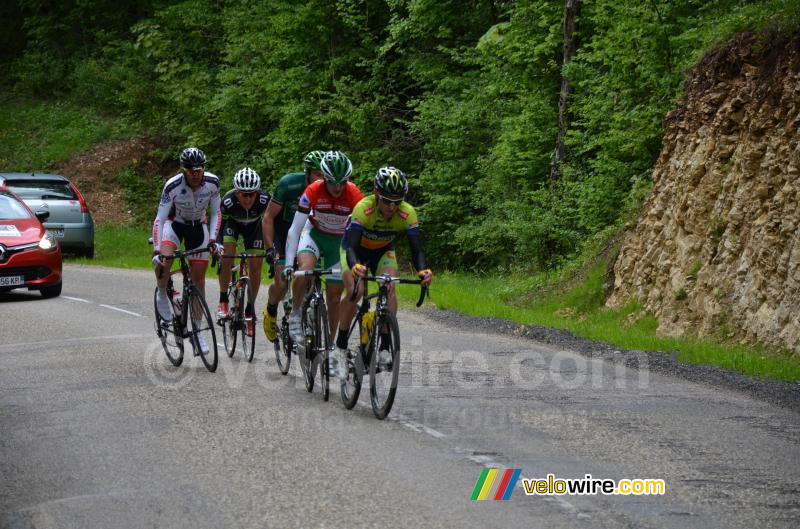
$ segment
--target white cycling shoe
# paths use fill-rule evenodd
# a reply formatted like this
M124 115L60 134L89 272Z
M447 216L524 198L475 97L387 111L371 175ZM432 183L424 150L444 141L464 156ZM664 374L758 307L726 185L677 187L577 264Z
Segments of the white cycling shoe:
M156 295L156 306L160 316L164 322L171 322L173 317L171 304L166 292L163 293L159 290Z
M378 358L379 363L383 368L384 366L387 370L391 370L393 362L393 357L391 353L388 349L384 349L379 351Z
M347 378L348 372L347 351L338 347L332 351L329 357L329 371L332 376L342 379Z
M296 344L304 344L305 337L303 333L301 321L301 316L292 314L288 319L289 331L290 336Z
M200 334L196 334L196 339L197 345L200 351L200 354L205 355L209 352L209 348L207 343L205 340L204 336Z

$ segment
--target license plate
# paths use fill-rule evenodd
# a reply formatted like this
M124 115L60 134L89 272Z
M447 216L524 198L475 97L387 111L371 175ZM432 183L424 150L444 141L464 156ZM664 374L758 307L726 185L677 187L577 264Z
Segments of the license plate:
M58 238L63 238L64 236L64 228L53 228L45 230L52 236Z
M4 277L0 277L0 287L9 286L16 286L24 284L24 276L6 276Z

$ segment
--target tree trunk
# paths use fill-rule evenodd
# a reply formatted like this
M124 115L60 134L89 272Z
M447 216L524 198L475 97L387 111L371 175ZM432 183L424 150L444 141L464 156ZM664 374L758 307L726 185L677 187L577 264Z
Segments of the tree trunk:
M564 143L568 122L567 98L572 89L569 79L563 73L564 67L569 64L574 56L577 47L574 35L577 17L580 7L580 0L565 0L564 19L564 33L563 56L561 84L559 101L558 131L555 149L552 158L550 176L552 183L560 178L560 167L565 157L565 150Z

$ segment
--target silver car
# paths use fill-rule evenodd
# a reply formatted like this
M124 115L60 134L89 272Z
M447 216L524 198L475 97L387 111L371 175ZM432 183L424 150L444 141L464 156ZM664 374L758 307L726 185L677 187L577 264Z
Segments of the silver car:
M83 196L78 190L65 176L40 173L0 173L0 185L4 184L14 192L35 212L48 211L50 215L42 225L58 240L63 251L73 253L91 258L94 256L94 223Z

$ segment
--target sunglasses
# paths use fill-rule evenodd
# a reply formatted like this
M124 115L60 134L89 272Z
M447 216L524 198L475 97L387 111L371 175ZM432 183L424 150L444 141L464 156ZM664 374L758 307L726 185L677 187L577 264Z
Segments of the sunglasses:
M199 174L203 174L204 170L204 168L203 167L193 168L188 168L184 167L183 170L188 174L196 175Z
M247 192L243 191L239 191L238 193L240 197L245 198L251 198L255 196L257 192L253 191Z
M398 199L390 199L379 195L380 201L385 204L391 206L399 206L400 204L403 200L402 198Z

